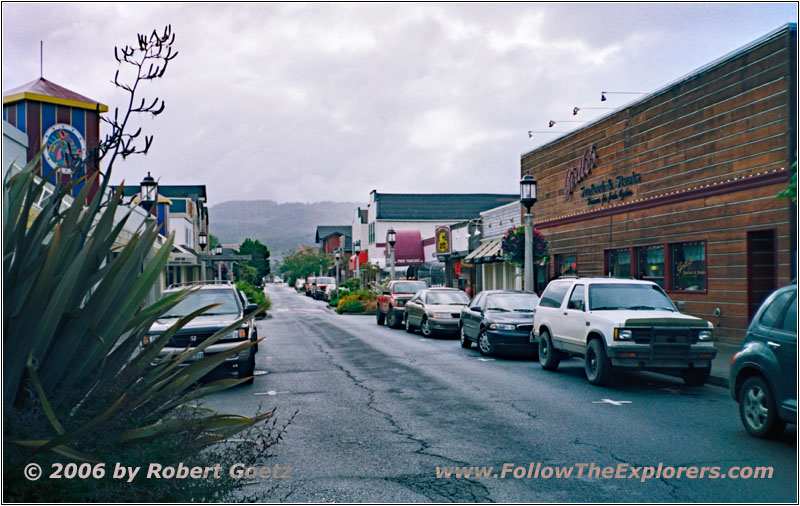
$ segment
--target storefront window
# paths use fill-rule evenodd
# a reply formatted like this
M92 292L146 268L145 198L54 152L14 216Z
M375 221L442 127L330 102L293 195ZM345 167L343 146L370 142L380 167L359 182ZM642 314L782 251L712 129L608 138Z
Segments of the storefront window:
M664 245L658 245L656 246L641 247L636 249L638 269L638 278L654 282L659 285L662 289L665 288Z
M705 251L705 243L700 241L695 242L690 242L674 244L670 245L671 262L672 266L672 289L686 291L702 291L706 290L706 274Z
M624 249L608 250L608 254L607 257L608 261L606 273L612 277L623 278L628 278L632 277L631 264L631 254L630 249L626 248Z
M564 276L577 275L577 261L575 253L556 255L556 266L558 269L558 276Z

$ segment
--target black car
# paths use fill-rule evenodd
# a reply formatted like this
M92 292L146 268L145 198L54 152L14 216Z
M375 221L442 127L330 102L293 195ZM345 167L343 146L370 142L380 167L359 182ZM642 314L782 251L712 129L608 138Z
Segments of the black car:
M241 325L211 345L193 355L183 366L187 366L192 362L216 353L227 353L248 341L256 341L255 325L252 317L258 308L256 304L247 304L238 289L232 283L216 283L201 284L196 290L160 317L149 330L141 345L146 347L175 324L178 319L209 305L216 304L213 308L197 316L172 336L169 342L163 347L158 356L159 361L196 347L221 330L229 327L238 320L246 319ZM246 384L252 383L257 349L254 346L229 356L217 368L235 373L239 379L247 379ZM170 288L163 293L164 298L176 292L181 288Z
M461 312L460 324L461 346L470 349L473 341L477 342L480 353L484 355L493 355L498 347L518 348L536 354L536 349L529 344L529 337L532 329L533 311L540 299L535 293L515 290L490 290L479 293Z
M787 422L797 423L797 285L790 285L775 291L763 303L755 315L748 329L742 348L733 358L730 373L730 385L732 397L739 403L740 418L747 432L756 437L777 437L782 433Z

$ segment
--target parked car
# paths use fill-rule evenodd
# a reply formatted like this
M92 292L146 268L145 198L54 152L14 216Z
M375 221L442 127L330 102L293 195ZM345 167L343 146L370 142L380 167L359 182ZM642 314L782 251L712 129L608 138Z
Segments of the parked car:
M333 292L337 290L337 286L334 284L328 284L325 288L324 300L327 302L330 302L332 297Z
M469 297L461 290L453 288L431 288L420 290L404 305L404 318L406 331L410 333L419 328L423 335L428 337L438 332L455 333L459 332L459 324L462 308L469 303Z
M298 292L302 290L304 291L305 289L305 282L306 282L305 278L298 278L295 283L295 288Z
M404 305L415 294L420 290L427 288L427 284L423 281L413 280L397 280L390 281L387 288L382 294L377 297L376 308L376 321L379 326L385 324L391 328L395 328L401 326L404 310Z
M738 402L741 421L749 434L756 437L777 437L782 433L787 423L797 423L797 285L790 285L775 291L763 302L749 326L741 350L735 354L731 364L729 385L733 398Z
M315 278L315 282L312 286L312 297L317 300L321 300L325 298L325 291L327 286L332 284L335 285L335 279L332 277L327 277L324 276Z
M305 281L305 295L309 297L313 295L313 289L316 282L316 277L308 277Z
M260 313L254 313L254 319L251 323L252 331L252 339L257 341L258 337L258 328L255 323L255 319L259 318L263 318L264 312ZM245 292L239 289L239 292L243 306L244 308L250 307L254 305L256 306L258 305L250 301ZM256 352L258 352L258 343L256 343L254 347Z
M163 359L173 354L183 353L187 348L194 348L219 331L231 325L236 321L248 315L253 315L259 306L252 304L244 305L243 300L235 285L215 283L201 285L198 289L172 308L158 319L149 330L142 343L144 347L148 346L175 323L178 318L188 315L205 306L213 304L219 305L199 315L173 335L159 353L158 359ZM252 316L234 330L214 344L197 353L190 361L183 364L185 366L208 355L212 355L232 350L245 342L257 340ZM246 383L252 383L255 364L256 347L250 347L229 357L217 367L236 373L239 379L249 378ZM176 288L163 291L163 297L168 296L180 290Z
M462 348L471 348L473 341L477 342L480 353L484 355L493 355L499 347L521 349L535 353L535 348L531 347L529 339L532 328L532 317L534 309L539 302L539 297L532 292L513 290L488 290L479 293L461 312L460 321L460 338Z
M601 385L607 382L615 367L630 369L680 373L685 383L692 385L704 385L710 374L711 362L718 352L713 343L713 325L705 320L680 313L660 286L650 281L608 278L587 278L575 277L550 281L534 314L531 342L538 345L540 365L547 370L555 370L563 358L573 356L583 358L587 379L593 384Z

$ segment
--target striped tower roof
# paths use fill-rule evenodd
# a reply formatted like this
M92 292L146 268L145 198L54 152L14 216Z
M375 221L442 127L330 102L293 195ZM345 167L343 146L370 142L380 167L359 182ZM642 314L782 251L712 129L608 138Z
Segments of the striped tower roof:
M108 106L58 85L43 78L39 78L18 87L7 91L3 93L3 104L9 104L24 100L30 100L92 110L97 110L100 112L108 112Z

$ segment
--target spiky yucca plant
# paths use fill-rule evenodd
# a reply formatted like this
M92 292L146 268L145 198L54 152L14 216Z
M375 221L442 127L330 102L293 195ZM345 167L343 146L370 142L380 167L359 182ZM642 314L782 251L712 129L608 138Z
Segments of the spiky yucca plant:
M241 324L236 322L200 345L153 364L154 359L173 334L207 307L180 320L146 349L138 345L154 321L191 292L182 291L148 306L144 304L165 266L172 244L172 237L156 250L157 231L154 223L144 227L124 245L114 249L131 211L121 206L122 188L110 195L105 180L92 200L86 201L93 182L90 178L69 207L62 204L79 180L53 194L39 210L36 205L47 179L37 181L33 162L17 173L6 178L3 189L3 273L4 277L3 352L4 460L6 479L21 480L21 467L28 462L55 454L60 457L92 462L113 460L138 444L145 446L160 440L182 441L182 452L195 453L270 418L271 411L251 417L216 413L195 403L202 396L236 385L246 380L224 379L197 386L197 382L232 354L255 345L247 342L228 353L212 355L181 368L189 359Z

